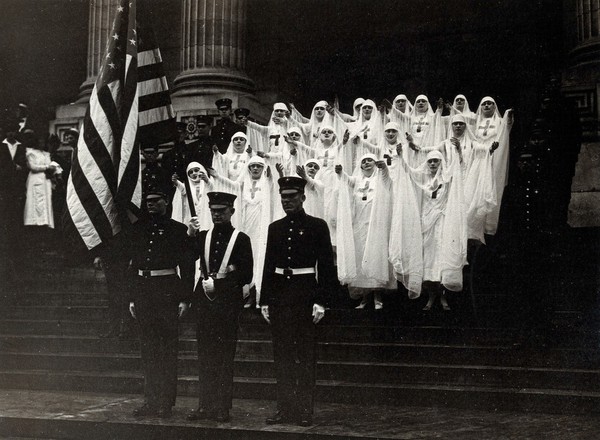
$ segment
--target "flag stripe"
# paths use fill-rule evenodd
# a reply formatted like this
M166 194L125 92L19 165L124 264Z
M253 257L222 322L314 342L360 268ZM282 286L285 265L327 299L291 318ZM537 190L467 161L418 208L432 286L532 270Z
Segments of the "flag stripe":
M157 78L145 81L138 83L139 97L150 95L165 89L163 88L167 86L166 78L162 77L161 78Z
M138 67L138 82L142 82L148 80L156 78L164 77L164 73L162 64L151 64L143 67Z
M128 212L134 203L139 208L141 201L141 184L139 148L139 141L159 144L171 139L174 131L174 115L162 66L162 59L151 30L136 23L136 0L117 0L114 20L106 50L90 100L90 105L83 122L82 131L67 188L67 201L70 220L64 223L75 227L86 246L92 248L116 235L124 224L132 219Z
M126 59L131 60L129 63L130 68L127 72L125 79L125 85L123 89L122 97L121 120L123 126L129 118L134 102L137 104L136 100L137 88L137 62L129 54Z
M137 100L135 96L132 105L132 110L129 114L129 119L127 120L121 146L121 151L122 161L120 162L119 175L119 194L123 191L128 192L134 188L126 188L123 186L127 184L135 186L135 181L133 181L129 178L125 177L125 183L123 182L124 176L127 170L131 160L133 160L134 156L135 147L138 123Z
M160 107L168 107L170 113L170 117L174 117L174 113L172 109L171 102L169 95L163 92L162 92L141 96L140 94L138 108L140 112Z
M80 147L82 152L84 148L85 148L93 158L94 164L103 176L104 179L113 194L116 194L117 188L117 176L112 165L112 160L101 138L95 128L95 126L89 119L84 121L81 136L85 142L83 145L78 146L78 151Z
M113 194L106 184L105 178L86 148L84 146L78 148L76 166L72 171L72 179L74 188L80 193L80 199L88 202L93 208L91 218L94 219L98 216L100 226L105 216L110 223L116 214L116 210L113 200ZM115 230L119 229L112 225L110 229ZM100 232L106 232L103 227ZM97 202L100 209L96 209ZM80 192L83 188L83 193Z
M148 65L162 63L162 59L160 51L157 46L155 48L148 50L140 51L138 54L138 68L143 67Z
M156 108L139 113L139 121L140 127L144 127L156 122L167 120L171 118L171 112L169 107L159 107L161 108Z
M95 127L97 127L98 131L101 135L103 131L110 137L108 142L103 138L104 144L107 148L114 164L118 161L119 155L117 150L114 146L119 144L121 139L121 130L117 108L109 86L101 87L97 92L98 103L101 108L95 107L91 107L90 115ZM114 86L112 90L117 89Z
M82 238L89 248L96 246L101 240L100 236L111 236L113 228L102 204L92 184L88 181L87 172L81 168L79 160L79 150L74 158L67 190L67 205L74 223L77 227ZM97 174L89 172L90 177Z

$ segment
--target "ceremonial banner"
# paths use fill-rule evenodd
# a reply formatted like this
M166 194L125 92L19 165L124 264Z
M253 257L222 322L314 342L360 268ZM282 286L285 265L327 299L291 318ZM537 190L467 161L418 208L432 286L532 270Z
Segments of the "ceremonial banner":
M157 144L172 139L174 115L162 66L161 56L150 29L139 25L136 19L136 0L119 1L108 46L90 99L90 103L84 119L67 187L67 200L68 216L88 249L92 249L119 232L129 212L139 209L141 202L140 143L153 142Z

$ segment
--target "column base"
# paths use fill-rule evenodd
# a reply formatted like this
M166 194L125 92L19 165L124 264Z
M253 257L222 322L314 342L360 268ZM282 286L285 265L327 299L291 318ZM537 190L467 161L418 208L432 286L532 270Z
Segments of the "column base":
M255 89L254 82L243 72L227 68L202 68L198 69L184 71L175 78L173 89L173 96L199 96L207 94L225 94L229 93L240 94L252 94Z
M88 103L94 87L97 77L95 76L85 80L80 86L80 89L77 101L77 103Z

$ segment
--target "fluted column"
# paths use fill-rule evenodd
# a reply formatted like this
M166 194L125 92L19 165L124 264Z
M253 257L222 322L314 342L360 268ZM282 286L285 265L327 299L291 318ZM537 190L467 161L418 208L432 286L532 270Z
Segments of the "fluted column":
M246 12L247 6L246 0L182 0L181 72L174 81L174 95L181 96L229 92L238 93L253 93L254 84L244 71L245 63Z
M79 99L78 102L88 102L91 94L104 54L118 4L118 0L90 0L88 27L87 71L87 77L80 87Z

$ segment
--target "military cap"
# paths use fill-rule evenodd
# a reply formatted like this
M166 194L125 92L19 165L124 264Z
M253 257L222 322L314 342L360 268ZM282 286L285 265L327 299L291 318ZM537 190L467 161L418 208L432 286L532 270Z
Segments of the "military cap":
M212 125L213 118L211 117L213 116L205 115L201 115L196 117L197 124L203 124Z
M246 108L239 108L234 111L234 113L237 117L238 116L242 115L247 117L250 113L250 110Z
M278 179L279 189L279 193L283 194L304 193L304 189L307 181L299 177L291 176L285 176Z
M538 156L537 155L536 149L529 145L523 145L518 151L518 156L517 156L519 160L532 159Z
M223 107L231 108L232 104L232 100L228 98L222 98L215 101L216 108L220 109Z
M166 186L157 182L152 182L148 187L145 195L146 199L153 198L157 196L168 199L169 190Z
M75 136L76 137L78 137L80 133L79 130L74 127L70 127L65 130L65 135L67 134L71 134Z
M159 149L158 145L154 144L146 144L141 147L141 151L143 152L147 151L152 153L158 151Z
M237 196L233 194L222 192L208 192L207 195L209 199L209 209L222 209L228 207L233 207L235 200Z

